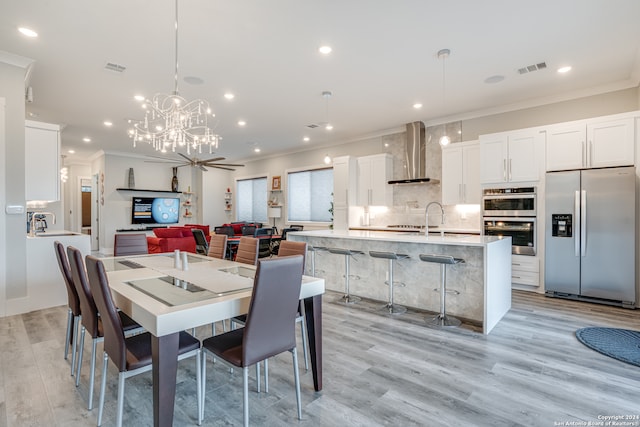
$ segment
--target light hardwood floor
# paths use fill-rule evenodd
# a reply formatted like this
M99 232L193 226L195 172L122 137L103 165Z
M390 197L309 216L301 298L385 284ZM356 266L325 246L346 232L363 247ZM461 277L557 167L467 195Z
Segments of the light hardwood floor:
M640 312L625 309L563 300L514 291L513 308L487 337L466 328L439 330L424 326L421 312L391 318L376 311L380 303L367 301L351 308L336 304L337 294L329 293L324 296L324 391L314 393L311 375L302 369L303 421L297 421L290 354L278 356L270 362L270 393L257 394L253 383L250 399L251 424L267 426L307 425L314 426L556 426L568 422L596 422L600 416L640 416L640 368L611 359L587 348L577 341L574 335L575 329L594 325L640 329ZM91 426L96 424L100 369L96 376L95 410L86 411L90 346L87 342L80 388L76 388L69 374L69 362L62 358L66 313L64 306L0 319L0 426ZM203 426L239 426L242 421L242 379L238 369L232 375L223 364L209 362L207 369L206 411ZM127 380L124 423L130 426L152 426L151 375L145 374ZM185 360L179 367L174 426L195 425L195 370L193 360ZM115 421L116 371L110 366L104 426L112 426ZM197 334L201 339L207 335L207 328L199 328Z

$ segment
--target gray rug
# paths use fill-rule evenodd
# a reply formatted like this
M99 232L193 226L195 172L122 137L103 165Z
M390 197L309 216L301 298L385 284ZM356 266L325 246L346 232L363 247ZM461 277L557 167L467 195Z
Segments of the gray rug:
M588 327L577 330L575 334L578 340L586 346L603 354L621 361L640 367L640 331L635 331L615 328L593 327Z

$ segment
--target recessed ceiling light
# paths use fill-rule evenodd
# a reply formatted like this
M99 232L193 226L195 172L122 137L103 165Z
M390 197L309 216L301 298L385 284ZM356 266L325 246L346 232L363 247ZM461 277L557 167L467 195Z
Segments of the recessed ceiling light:
M236 123L240 126L244 126L246 125L246 121L242 120L240 120Z
M19 27L18 30L19 32L27 37L33 38L38 37L38 33L31 29L24 27Z
M333 124L332 126L329 122L327 125L326 123L325 129L330 131L331 130L333 129Z
M319 47L319 52L325 55L327 55L331 53L332 52L332 48L330 46L326 45Z
M71 154L75 154L75 150L71 149L67 151L69 152L67 153Z
M420 103L415 103L414 105L413 103L413 108L416 109L420 109L424 106Z
M502 75L494 75L485 79L484 82L488 84L493 84L501 82L506 78Z
M235 97L236 96L232 93L225 93L224 96L225 99L230 100L234 99Z
M136 95L135 94L134 99L141 102L145 100L145 97L142 95Z
M260 148L256 147L255 146L254 151L255 153L259 153L261 150Z
M309 142L310 140L310 138L306 136L303 138L304 143L305 142Z
M556 71L559 73L565 73L569 72L572 68L571 66L565 66L560 68Z
M103 124L108 127L110 127L114 124L110 121L104 121Z
M87 137L85 137L81 140L83 140L83 142L87 143L91 142L91 138Z

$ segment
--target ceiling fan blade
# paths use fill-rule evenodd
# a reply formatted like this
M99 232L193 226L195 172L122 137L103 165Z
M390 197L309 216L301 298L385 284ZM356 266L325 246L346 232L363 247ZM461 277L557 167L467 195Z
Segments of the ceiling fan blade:
M215 167L216 166L230 166L239 167L243 167L246 165L240 164L236 164L218 163L206 163L205 166Z
M209 166L211 167L221 169L233 171L235 171L235 169L226 167L213 165L214 166Z
M194 159L192 159L185 155L181 153L178 153L178 155L179 155L185 159L190 163L193 163L194 161Z
M216 157L214 158L199 160L196 161L201 164L223 160L226 158L224 157Z
M205 166L200 165L199 164L199 168L203 171L206 172L209 170L204 167Z

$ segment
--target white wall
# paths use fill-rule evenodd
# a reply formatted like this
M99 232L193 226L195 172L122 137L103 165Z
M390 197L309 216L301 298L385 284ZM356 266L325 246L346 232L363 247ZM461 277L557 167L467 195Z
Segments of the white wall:
M128 176L129 168L134 168L135 188L170 192L171 188L172 172L171 164L164 164L145 162L144 158L118 154L105 154L102 159L98 159L92 163L92 173L104 174L104 193L99 196L104 198L104 206L100 202L99 251L104 254L112 254L115 234L117 229L143 228L141 225L133 225L131 221L131 199L135 196L155 197L156 193L152 193L129 191L118 191L117 188L128 188ZM178 168L179 191L186 191L191 186L191 191L196 192L200 189L200 185L193 183L200 180L199 173L194 168L188 167ZM199 206L200 194L195 194L192 200L193 217L188 220L182 217L183 209L181 209L181 223L196 223L201 217ZM173 193L164 193L168 195Z

